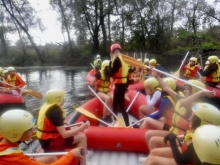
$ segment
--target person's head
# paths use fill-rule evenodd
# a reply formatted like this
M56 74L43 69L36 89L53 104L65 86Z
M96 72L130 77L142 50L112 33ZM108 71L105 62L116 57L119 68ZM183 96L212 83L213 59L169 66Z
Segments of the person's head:
M121 52L121 46L119 44L115 43L116 44L112 44L110 50L111 55L112 55L117 52Z
M152 59L149 61L149 65L153 67L155 67L157 63L158 62L154 59Z
M147 81L146 79L144 83L145 89L149 90L151 92L155 90L155 88L159 86L159 84L157 80L153 77L148 78Z
M174 78L167 77L162 80L171 88L171 89L175 91L176 89L176 80L172 79Z
M212 64L218 63L218 57L213 55L208 57L208 62L209 60L211 65Z
M139 57L137 60L137 61L142 63L142 61Z
M64 102L65 91L61 89L52 89L48 91L47 90L46 97L46 103L49 104L56 104L60 106L62 106Z
M3 70L1 74L2 77L7 78L8 74L8 70Z
M111 60L105 60L102 62L102 66L101 70L108 70L109 65L110 61Z
M0 118L0 135L1 135L6 139L11 142L16 143L14 142L25 141L30 141L32 136L32 130L35 124L35 120L32 114L24 110L18 109L12 109L14 110L10 110L2 114Z
M192 86L189 84L185 84L184 91L184 95L187 97L199 91L201 90L197 88L193 86ZM188 80L188 82L202 88L205 88L205 84L198 80Z
M96 59L100 59L101 57L98 53L96 56Z
M147 58L145 59L144 60L144 64L148 66L149 64L149 59Z
M192 140L193 147L197 156L201 163L208 164L219 165L220 163L220 127L213 125L204 125L199 127L195 130Z
M15 74L15 68L11 66L12 67L8 67L7 69L8 71L8 75L9 74L12 76L16 75Z
M197 59L196 57L191 57L189 61L190 65L192 66L196 65L198 60Z
M206 103L195 103L192 107L192 115L189 119L189 123L191 130L195 130L198 127L202 125L211 124L216 125L220 125L220 111L214 106L210 104Z
M2 66L1 68L0 66L0 76L2 74L3 70Z

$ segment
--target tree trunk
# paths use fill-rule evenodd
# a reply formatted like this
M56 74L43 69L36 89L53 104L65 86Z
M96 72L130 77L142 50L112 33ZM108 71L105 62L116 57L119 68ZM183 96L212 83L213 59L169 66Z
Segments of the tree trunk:
M110 15L108 12L108 41L110 45L111 43L111 30L110 25L111 27L110 19ZM108 0L108 11L110 11L110 0ZM108 49L108 53L109 51L111 49Z
M2 46L2 52L4 57L7 57L8 55L8 51L7 46L4 35L4 29L3 28L5 27L0 27L0 38Z
M176 7L176 0L174 0L172 4L172 8L171 17L171 36L173 36L173 27L175 19L175 12L174 14Z

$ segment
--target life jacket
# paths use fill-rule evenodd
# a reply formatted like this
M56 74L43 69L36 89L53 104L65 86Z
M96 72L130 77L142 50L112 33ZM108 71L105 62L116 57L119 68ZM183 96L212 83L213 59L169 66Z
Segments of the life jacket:
M207 76L205 77L205 81L208 82L219 82L220 78L219 80L220 76L220 67L217 63L218 67L217 71L212 72Z
M23 153L23 151L18 147L9 147L11 148L7 148L6 150L0 152L0 156L3 156L11 154L19 153Z
M101 79L97 80L95 85L95 89L99 92L104 92L105 93L109 92L110 80L109 81L105 80L105 78L104 71L102 70L100 71L101 77Z
M124 62L123 58L120 56L117 57L120 59L122 66L118 71L118 72L113 75L113 79L114 83L119 84L123 84L127 83L128 69L129 69L128 64ZM112 66L114 62L113 60L112 64Z
M167 97L172 104L173 106L174 107L169 110L166 110L163 116L166 117L164 119L164 123L165 123L171 126L172 124L172 117L174 112L174 108L176 104L176 103L171 96L167 95L162 98L165 98L166 96L166 99ZM184 96L184 94L180 91L176 92L181 96Z
M184 74L184 76L189 78L192 79L196 77L197 73L198 72L192 72L189 70L193 70L197 69L198 71L198 66L196 65L192 66L191 67L189 63L186 68L187 68Z
M151 99L156 91L160 91L161 93L162 89L159 87L157 87L151 92L150 97ZM157 110L158 110L160 105L161 99L158 99L158 100L154 106L154 109Z
M98 71L96 69L92 69L89 73L90 76L94 76Z
M183 142L181 148L181 152L184 153L187 149L189 145L192 141L193 133L189 131L190 132L188 132L185 134ZM193 161L192 163L188 163L187 165L194 165Z
M144 76L146 76L150 74L150 71L147 67L143 69ZM147 66L146 64L145 66Z
M179 99L176 104L174 109L174 113L172 117L172 127L170 128L170 132L171 132L177 135L182 134L184 134L189 128L188 119L190 115L190 113L183 107L181 107L181 102Z
M40 110L38 119L37 124L37 137L40 139L46 140L49 139L55 139L60 136L60 135L57 130L56 128L49 120L46 116L47 111L52 107L56 105L57 105L57 106L60 110L61 111L63 116L62 116L64 120L65 114L65 113L63 109L59 106L56 104L49 104L45 103Z

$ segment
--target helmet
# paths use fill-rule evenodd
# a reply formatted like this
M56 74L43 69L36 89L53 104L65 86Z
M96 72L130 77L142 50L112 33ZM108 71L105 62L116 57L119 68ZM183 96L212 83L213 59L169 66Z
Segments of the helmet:
M196 65L197 63L197 58L196 57L192 57L191 56L190 61L194 61Z
M109 66L110 60L104 60L102 63L102 69L100 70L104 70L106 66Z
M49 104L56 104L60 106L63 102L65 94L65 91L61 89L52 89L48 91L47 90L46 97L46 102Z
M144 84L145 88L147 86L153 91L158 85L159 87L159 85L158 81L153 77L148 78L147 80L145 80Z
M149 62L149 59L147 57L145 60L144 58L144 63Z
M97 56L96 54L96 58L100 58L100 57L99 53Z
M116 49L117 49L121 50L121 46L118 44L112 44L110 50L111 54L113 54Z
M219 141L220 133L220 127L213 125L205 125L198 127L195 131L193 135L192 141L194 149L199 159L202 163L204 162L212 164L220 164L219 154L220 152L220 139Z
M8 72L13 71L15 71L15 68L13 67L9 67L7 68Z
M1 66L0 69L0 75L3 71L3 68Z
M163 80L168 86L169 84L169 86L172 90L176 90L176 82L173 78L167 77L168 78L164 78Z
M155 59L151 59L149 62L149 63L151 66L155 66L157 62Z
M200 118L201 122L200 126L201 125L207 124L220 125L220 111L214 106L210 104L206 103L197 103L192 106L192 110L195 115Z
M220 59L219 58L218 63L220 63Z
M1 76L5 77L5 74L8 73L8 70L3 70L3 73L2 71Z
M218 61L218 57L216 56L209 56L208 59L210 62L211 63L217 63Z
M35 120L31 113L28 112L24 110L18 109L12 109L14 110L10 110L2 114L0 118L0 134L5 138L11 142L16 142L20 140L24 132L32 128L35 124Z
M136 60L139 62L143 62L142 61L140 58Z
M205 65L209 65L210 63L210 61L206 61L205 64Z
M188 82L193 84L202 88L205 88L205 84L198 80L188 80ZM192 90L192 94L196 93L197 92L201 90L195 87L191 86ZM186 85L190 86L191 85L186 84L185 87Z

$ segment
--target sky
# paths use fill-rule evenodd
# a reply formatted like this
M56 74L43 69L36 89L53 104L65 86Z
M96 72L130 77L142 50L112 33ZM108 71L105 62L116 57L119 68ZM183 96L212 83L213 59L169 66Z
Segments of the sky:
M38 15L38 17L42 19L42 22L46 28L46 30L42 32L38 30L33 29L32 28L30 32L31 34L34 38L35 43L36 43L39 45L44 45L45 43L49 43L64 42L64 37L61 31L61 26L59 22L57 20L58 14L57 12L52 10L52 8L49 3L49 0L28 0L32 6L36 11ZM15 44L15 42L20 38L16 35L12 34L8 34L7 36L10 41L12 41L11 45ZM208 0L206 1L210 4L212 4L214 0ZM220 8L220 3L218 6L219 10ZM66 39L67 39L66 34L64 34Z

